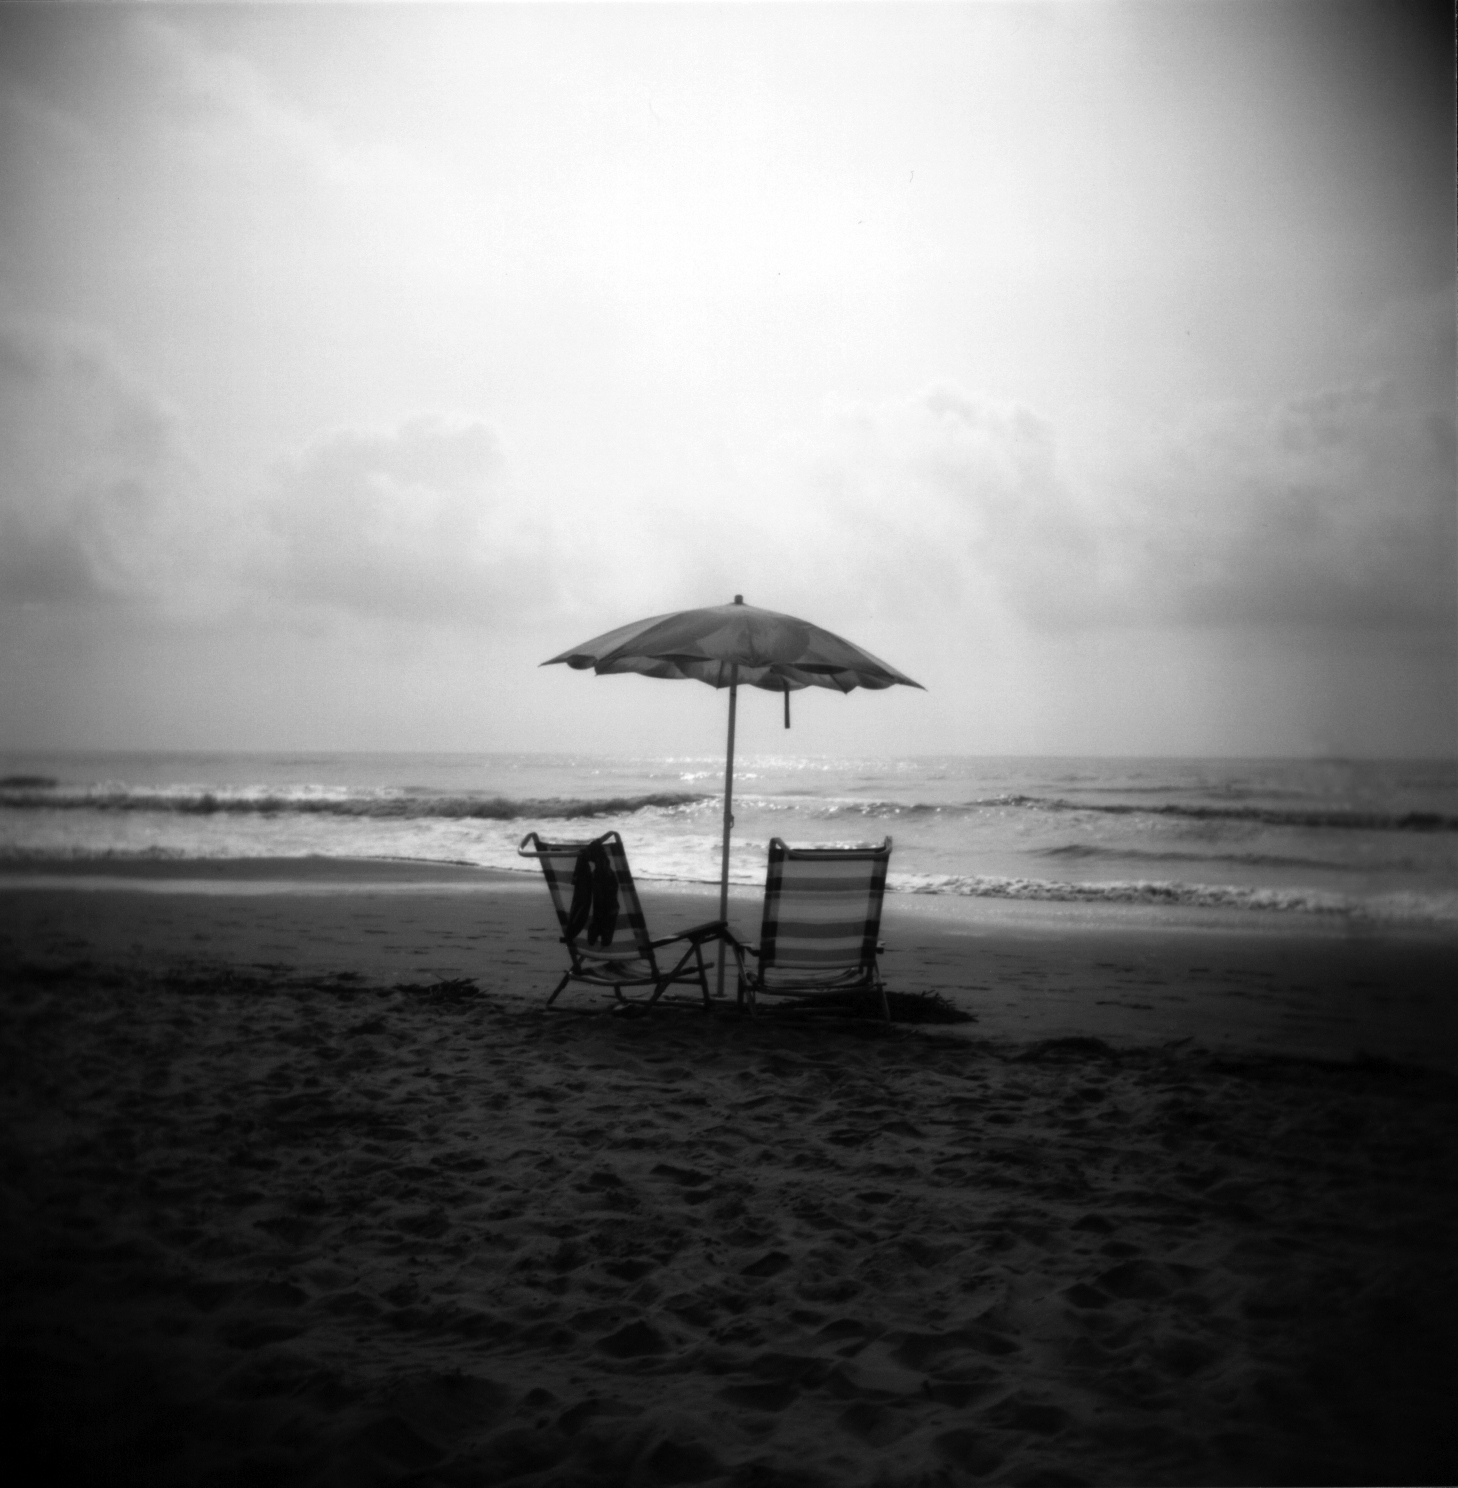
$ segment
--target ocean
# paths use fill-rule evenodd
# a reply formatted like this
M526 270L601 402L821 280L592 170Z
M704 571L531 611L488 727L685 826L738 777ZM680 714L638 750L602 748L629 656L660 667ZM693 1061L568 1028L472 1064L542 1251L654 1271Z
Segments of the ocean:
M750 755L736 762L731 878L738 884L762 884L766 843L776 835L793 844L893 841L891 892L1070 902L1194 906L1458 926L1458 761L1385 761L926 757L832 758ZM713 755L642 758L526 754L208 753L0 754L0 856L14 867L48 859L214 859L306 857L426 860L536 873L516 849L527 831L576 840L618 829L639 878L714 883L719 877L723 760Z

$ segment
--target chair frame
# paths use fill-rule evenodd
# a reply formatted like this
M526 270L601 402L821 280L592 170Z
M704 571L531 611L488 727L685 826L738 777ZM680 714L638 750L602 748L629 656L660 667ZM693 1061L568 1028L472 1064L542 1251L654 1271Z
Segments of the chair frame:
M728 928L723 920L706 922L673 936L650 939L620 833L612 831L591 840L547 841L533 831L523 838L518 850L519 856L536 858L542 867L571 964L546 1001L548 1008L571 982L613 992L617 1004L651 1008L671 986L698 984L705 1013L711 1010L708 970L701 948L726 936ZM576 937L568 934L573 872L578 854L599 843L605 848L616 875L619 896L618 937L626 930L628 938L619 948L596 948L585 944L586 926ZM683 953L671 964L659 960L658 952L685 942ZM625 988L651 987L653 991L646 999L625 996Z
M818 994L861 992L875 995L882 1018L889 1023L891 1015L877 956L886 949L878 938L892 839L888 835L880 846L793 848L777 837L770 842L760 945L750 945L728 935L738 963L737 1006L755 1016L757 996L768 995L812 999ZM783 901L794 896L794 888L785 886L784 867L789 862L870 862L868 912L863 925L859 954L843 966L824 969L776 968L776 943ZM746 964L747 955L759 961L757 971ZM773 985L768 981L771 972L778 972Z

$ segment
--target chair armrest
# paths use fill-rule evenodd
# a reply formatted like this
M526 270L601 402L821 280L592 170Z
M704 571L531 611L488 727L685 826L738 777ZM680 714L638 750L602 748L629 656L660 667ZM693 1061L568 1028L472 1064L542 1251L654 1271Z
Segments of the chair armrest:
M746 952L756 957L760 956L760 947L739 939L733 932L726 927L722 938L727 941L737 954L742 955Z
M725 922L720 919L698 925L676 935L650 941L651 948L657 949L685 940L700 942L705 940L725 938L732 939Z

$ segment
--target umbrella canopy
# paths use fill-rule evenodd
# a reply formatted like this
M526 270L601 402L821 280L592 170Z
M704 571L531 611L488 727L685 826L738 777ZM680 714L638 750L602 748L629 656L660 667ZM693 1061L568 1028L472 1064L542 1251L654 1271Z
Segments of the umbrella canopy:
M920 684L838 635L795 617L747 605L736 595L734 603L655 616L613 630L555 656L542 665L562 664L602 675L633 673L667 679L691 679L730 690L721 871L720 918L726 918L737 690L742 684L785 694L785 726L789 724L789 692L815 685L848 693L855 688L883 689L898 684L921 688ZM721 943L717 984L722 995L726 954Z
M558 655L543 665L559 663L603 675L628 672L663 678L699 680L717 688L748 685L779 692L817 686L848 692L859 686L878 690L897 684L919 687L912 679L836 634L795 617L744 604L741 596L735 603L651 617L606 633Z

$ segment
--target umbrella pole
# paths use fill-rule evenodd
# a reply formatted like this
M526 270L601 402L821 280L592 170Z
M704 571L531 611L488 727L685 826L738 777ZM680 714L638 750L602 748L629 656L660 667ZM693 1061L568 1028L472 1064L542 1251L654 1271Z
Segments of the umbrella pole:
M731 831L733 823L732 806L734 753L737 701L737 682L738 668L737 664L732 668L729 695L728 740L725 779L719 917L720 921L727 921L728 889ZM727 955L727 945L722 938L719 943L716 995L723 998Z

